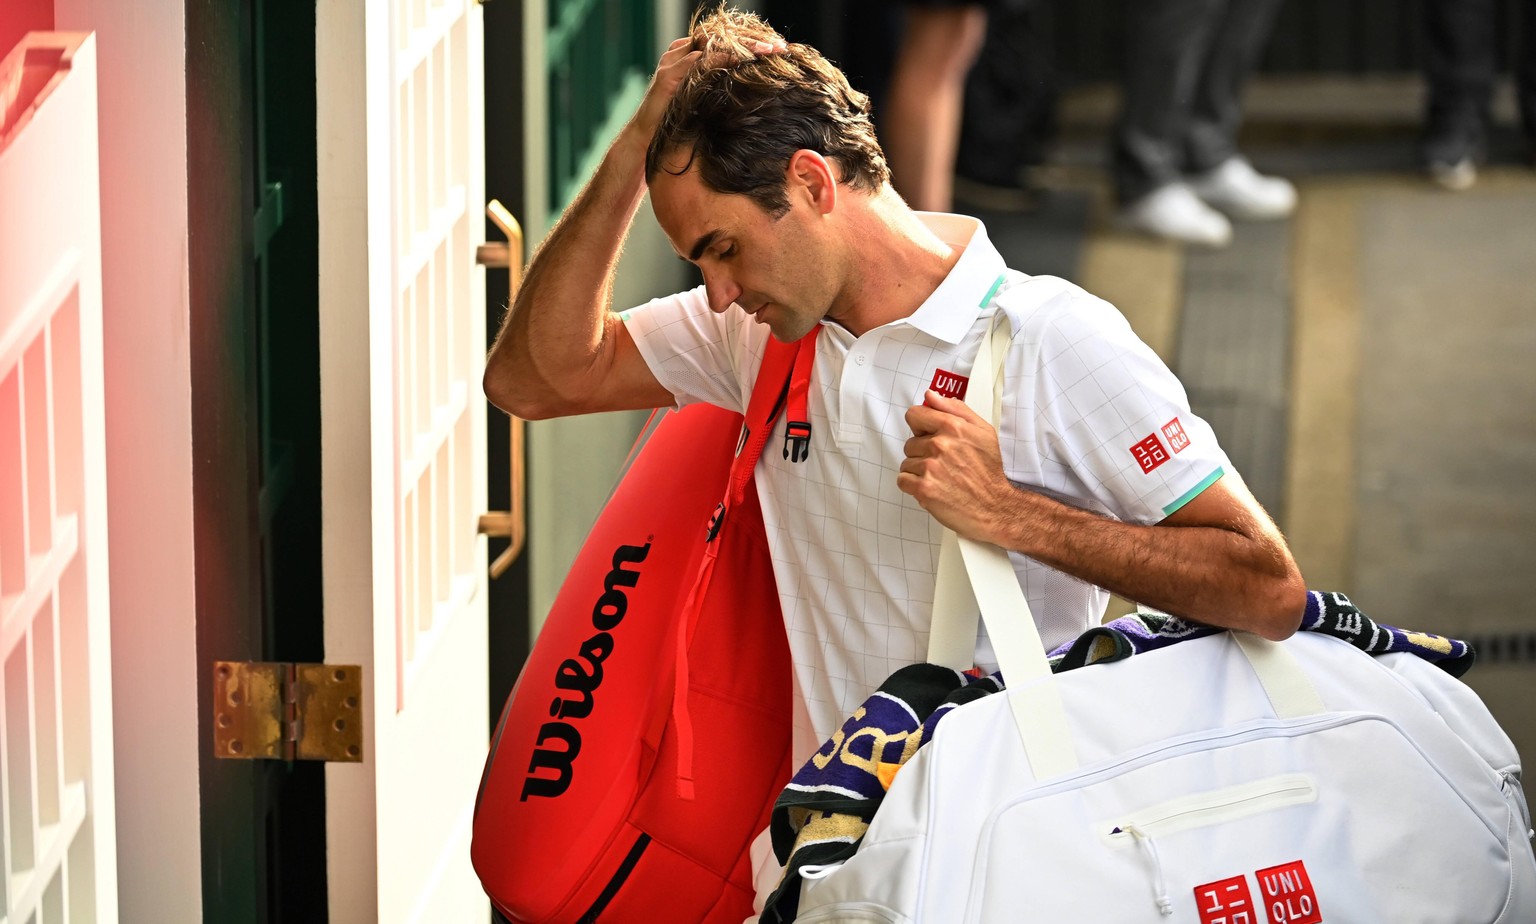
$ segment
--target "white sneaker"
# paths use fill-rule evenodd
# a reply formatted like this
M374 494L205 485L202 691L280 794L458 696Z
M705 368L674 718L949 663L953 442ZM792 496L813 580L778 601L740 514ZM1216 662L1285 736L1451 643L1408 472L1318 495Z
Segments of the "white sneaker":
M1428 170L1431 179L1438 185L1451 191L1463 191L1474 185L1477 178L1476 166L1470 157L1464 157L1453 163L1435 162L1429 163Z
M1250 220L1266 220L1287 217L1294 209L1297 197L1295 187L1287 179L1259 174L1244 157L1237 155L1228 159L1211 171L1191 177L1188 182L1195 194L1207 204L1235 218Z
M1175 182L1160 187L1121 208L1116 217L1116 223L1121 228L1185 243L1215 248L1225 247L1231 241L1232 227L1227 218L1202 202L1185 183Z

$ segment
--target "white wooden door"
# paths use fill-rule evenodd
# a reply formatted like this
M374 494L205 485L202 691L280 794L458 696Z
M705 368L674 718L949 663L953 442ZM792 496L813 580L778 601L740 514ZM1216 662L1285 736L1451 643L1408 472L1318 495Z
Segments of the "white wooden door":
M117 921L108 583L95 41L82 33L33 33L0 67L0 95L9 104L0 111L0 452L0 924L55 924Z
M317 103L319 174L323 525L326 662L358 664L364 668L365 753L363 763L327 767L329 918L334 922L471 922L489 919L489 907L468 860L471 813L488 740L485 541L477 535L477 516L485 510L485 406L480 386L485 343L482 272L473 261L484 236L481 10L473 0L320 0L317 9Z

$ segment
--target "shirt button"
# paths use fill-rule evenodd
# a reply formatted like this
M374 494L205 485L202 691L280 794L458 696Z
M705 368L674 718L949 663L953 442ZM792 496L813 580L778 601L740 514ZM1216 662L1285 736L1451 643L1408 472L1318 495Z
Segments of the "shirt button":
M855 356L855 362L859 365L864 365L867 360L867 356L863 354L859 354Z

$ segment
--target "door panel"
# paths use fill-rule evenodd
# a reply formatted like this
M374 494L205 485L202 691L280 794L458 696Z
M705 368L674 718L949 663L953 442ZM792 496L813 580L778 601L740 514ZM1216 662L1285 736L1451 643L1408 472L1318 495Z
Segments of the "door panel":
M484 340L483 279L473 260L483 236L481 9L466 0L402 0L368 7L343 0L324 0L317 8L322 410L326 642L328 662L363 664L367 723L364 763L326 768L331 920L336 921L467 921L488 918L488 906L468 861L469 822L488 737L485 542L477 534L478 515L485 509L485 414L480 392Z

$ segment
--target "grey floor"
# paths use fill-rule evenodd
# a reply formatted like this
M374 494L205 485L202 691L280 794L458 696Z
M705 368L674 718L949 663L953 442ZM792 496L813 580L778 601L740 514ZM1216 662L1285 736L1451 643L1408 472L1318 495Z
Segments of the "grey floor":
M1343 82L1263 84L1256 88L1245 146L1259 166L1291 175L1302 191L1303 207L1292 221L1239 225L1232 247L1218 252L1163 252L1124 271L1174 277L1147 283L1174 292L1171 342L1162 350L1258 497L1281 520L1312 587L1347 592L1366 613L1385 623L1473 640L1481 655L1466 680L1483 695L1532 767L1536 765L1536 553L1536 171L1517 162L1526 153L1506 117L1494 141L1495 164L1472 190L1454 194L1431 187L1417 172L1413 151L1418 89L1410 79L1359 87ZM1090 250L1115 241L1107 226L1100 137L1113 110L1112 93L1094 88L1065 100L1063 137L1037 208L1024 214L977 210L1006 257L1019 269L1083 280Z

